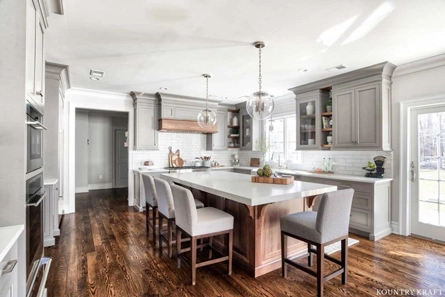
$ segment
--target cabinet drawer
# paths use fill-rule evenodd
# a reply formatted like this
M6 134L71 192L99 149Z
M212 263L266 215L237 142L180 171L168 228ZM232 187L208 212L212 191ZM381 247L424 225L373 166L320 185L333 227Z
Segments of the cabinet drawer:
M373 195L373 186L372 184L362 183L353 182L345 181L339 181L338 188L341 189L351 188L355 190L357 192L362 192L366 193L370 195Z
M372 201L372 196L367 193L356 191L354 194L353 200L352 203L352 208L358 208L371 211L372 209L372 205L371 207Z
M372 218L371 213L370 211L354 208L351 209L350 223L350 227L360 230L370 232L372 227Z

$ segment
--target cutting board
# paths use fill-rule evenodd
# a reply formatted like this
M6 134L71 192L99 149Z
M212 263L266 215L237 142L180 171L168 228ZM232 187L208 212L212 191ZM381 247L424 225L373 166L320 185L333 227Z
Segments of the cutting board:
M252 182L257 183L262 183L277 184L286 185L291 184L294 182L294 178L293 176L287 177L268 177L252 176L251 179Z
M260 165L260 158L251 158L250 161L250 167L259 167Z

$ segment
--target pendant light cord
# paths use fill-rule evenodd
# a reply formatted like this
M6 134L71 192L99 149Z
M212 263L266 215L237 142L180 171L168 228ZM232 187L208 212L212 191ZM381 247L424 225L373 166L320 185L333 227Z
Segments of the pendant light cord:
M262 51L262 47L259 47L259 75L258 79L259 87L259 97L261 98L262 81L262 72L261 74L262 68L262 57L261 55Z
M206 112L208 109L208 77L206 77Z

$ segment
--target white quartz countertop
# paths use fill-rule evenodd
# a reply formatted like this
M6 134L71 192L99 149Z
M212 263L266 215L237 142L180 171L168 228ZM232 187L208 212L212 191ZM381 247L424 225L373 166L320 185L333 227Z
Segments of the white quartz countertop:
M50 185L55 185L58 181L58 179L44 179L44 184L45 186Z
M357 176L337 174L335 172L334 174L318 173L303 171L296 170L280 169L275 169L276 172L283 174L288 174L298 176L304 176L318 178L338 180L353 181L357 182L372 183L378 183L392 181L392 178L371 178L363 176Z
M3 261L4 258L17 240L23 231L24 229L24 225L12 225L14 226L0 227L0 261Z
M255 183L251 182L251 175L221 171L207 171L205 172L180 173L162 174L163 178L171 180L177 183L232 200L244 204L253 206L266 204L321 194L337 190L336 186L296 181L292 184L288 185L284 185Z

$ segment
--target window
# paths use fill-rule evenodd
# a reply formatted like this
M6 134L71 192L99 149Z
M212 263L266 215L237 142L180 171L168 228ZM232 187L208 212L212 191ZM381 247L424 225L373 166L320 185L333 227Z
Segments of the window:
M273 160L278 162L278 157L283 165L287 160L300 161L300 154L296 150L296 115L283 117L275 118L266 120L265 126L266 136L270 142L271 148L265 157L269 160L271 160L273 155Z

